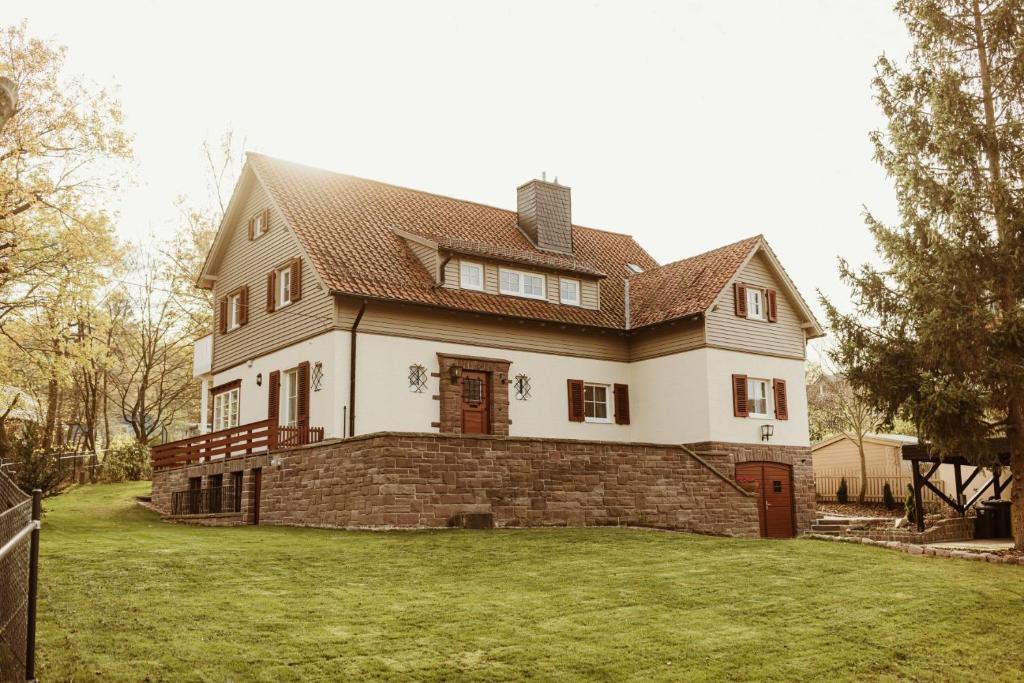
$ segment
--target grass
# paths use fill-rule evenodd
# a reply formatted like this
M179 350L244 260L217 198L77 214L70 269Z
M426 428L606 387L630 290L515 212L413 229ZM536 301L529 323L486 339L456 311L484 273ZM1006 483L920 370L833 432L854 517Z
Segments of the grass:
M44 681L306 681L362 678L397 680L914 680L1017 680L1024 667L1024 573L1023 568L910 556L881 549L816 541L748 541L620 529L561 529L371 533L273 527L201 528L166 524L134 504L132 496L148 492L148 483L85 487L46 501L42 547L38 674Z

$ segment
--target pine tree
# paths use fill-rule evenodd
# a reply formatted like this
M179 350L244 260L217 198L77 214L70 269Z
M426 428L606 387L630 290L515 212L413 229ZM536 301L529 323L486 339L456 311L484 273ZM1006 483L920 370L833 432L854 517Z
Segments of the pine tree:
M1024 8L1020 0L994 0L982 6L977 0L898 0L895 11L904 20L913 41L912 51L902 66L884 56L878 60L873 84L877 100L888 121L887 128L872 135L877 160L894 181L900 212L899 225L887 226L868 213L865 218L885 267L855 269L841 261L841 274L853 290L854 313L845 314L823 301L838 343L834 357L853 386L866 392L890 423L899 416L911 420L939 455L962 455L980 466L993 464L984 439L1005 434L1010 442L1016 543L1024 550L1024 354L1024 47Z

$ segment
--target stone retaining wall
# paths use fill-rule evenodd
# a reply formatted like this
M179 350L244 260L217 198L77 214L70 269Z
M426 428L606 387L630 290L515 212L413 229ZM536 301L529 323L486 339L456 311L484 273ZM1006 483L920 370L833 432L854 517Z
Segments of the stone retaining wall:
M939 542L972 539L974 534L975 517L957 518L941 519L923 532L919 532L914 529L883 529L879 528L867 529L847 529L842 532L843 536L853 538L864 538L881 541L886 541L902 543L935 543Z
M219 524L252 523L255 468L262 472L260 523L288 525L363 528L446 527L461 513L492 513L496 526L591 525L640 525L722 535L751 537L759 534L756 499L732 481L735 462L755 457L794 465L798 532L808 529L813 515L813 480L808 449L700 444L700 455L681 446L530 438L408 433L377 433L344 440L330 441L268 455L248 456L154 472L153 502L157 510L169 511L171 492L188 488L188 478L244 470L242 515L212 520ZM806 515L805 500L809 486L811 513Z

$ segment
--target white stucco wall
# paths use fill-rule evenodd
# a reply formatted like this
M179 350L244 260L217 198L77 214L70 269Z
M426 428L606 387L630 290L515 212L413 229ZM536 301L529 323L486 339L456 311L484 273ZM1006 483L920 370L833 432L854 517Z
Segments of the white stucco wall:
M410 392L407 379L410 364L422 364L430 374L439 372L437 352L511 360L509 384L510 435L627 441L633 440L631 425L568 422L566 379L578 379L609 384L630 382L629 367L626 363L484 348L474 346L360 333L357 344L357 367L356 434L385 430L408 431L438 431L430 424L439 420L439 402L431 397L439 393L439 381L450 381L446 378L429 377L426 389L421 393ZM528 374L531 384L531 398L526 401L516 400L510 384L518 373Z
M420 394L409 390L409 366L416 363L426 366L428 375L439 372L437 352L511 360L509 380L510 435L522 436L664 443L715 441L761 443L761 425L770 422L775 429L771 444L809 446L803 361L708 348L632 363L568 357L363 333L358 335L357 360L356 435L377 431L437 431L430 424L439 420L439 382L449 379L428 376L427 386ZM329 332L215 375L212 386L241 378L240 423L266 419L269 372L290 369L304 360L323 363L324 378L321 391L310 393L310 421L313 426L324 426L327 437L349 435L345 424L349 395L349 332L337 330ZM606 384L629 384L631 425L568 421L566 380L571 378ZM734 372L767 379L780 378L787 380L790 416L786 421L733 417L731 377ZM531 399L516 400L511 383L519 372L530 377ZM263 374L263 386L256 387L256 375Z
M783 358L707 348L692 352L706 354L708 389L709 433L711 441L727 441L743 443L761 443L761 426L767 423L774 425L774 435L768 443L775 445L809 446L808 418L805 385L804 360ZM789 412L788 420L745 418L733 417L731 374L744 374L751 378L772 379L777 378L786 380Z
M239 414L240 424L267 419L269 376L270 372L276 370L281 371L293 368L303 361L310 362L312 383L312 367L318 362L322 362L323 376L320 391L310 391L310 426L323 426L327 437L343 435L342 415L348 396L348 373L349 333L342 331L332 331L258 358L251 359L251 365L247 362L215 375L212 383L214 387L241 378ZM262 386L256 386L257 374L262 374Z

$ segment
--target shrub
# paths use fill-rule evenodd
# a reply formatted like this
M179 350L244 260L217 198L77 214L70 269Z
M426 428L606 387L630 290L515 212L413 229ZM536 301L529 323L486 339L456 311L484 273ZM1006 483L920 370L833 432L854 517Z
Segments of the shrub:
M14 481L24 492L28 493L37 488L41 490L44 496L56 495L62 489L64 478L60 468L60 460L50 453L41 449L42 435L38 425L30 422L25 424L21 433L8 441L5 438L6 459L11 466L5 470L8 474L13 474Z
M907 494L904 505L907 520L910 525L917 522L916 507L914 501L914 493L912 484L907 484Z
M110 483L148 479L151 475L150 452L148 447L133 440L115 441L107 452L103 463L102 476L102 481Z
M887 510L892 510L896 508L896 502L890 485L888 481L885 481L883 488L883 504Z
M842 503L848 503L848 487L846 479L842 478L836 493L837 498L837 502Z

